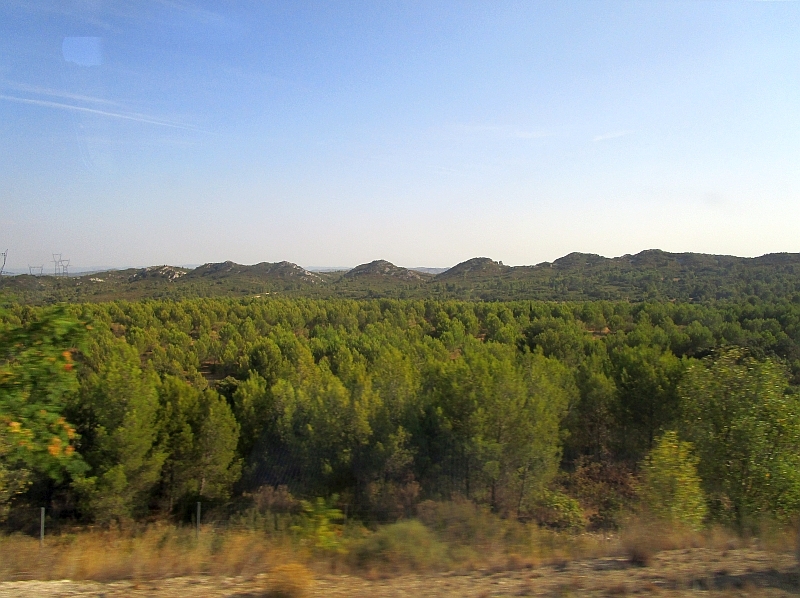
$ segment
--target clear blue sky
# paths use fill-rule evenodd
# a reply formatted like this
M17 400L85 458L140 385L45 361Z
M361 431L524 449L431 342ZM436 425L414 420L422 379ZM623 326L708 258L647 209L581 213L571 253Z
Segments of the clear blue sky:
M229 259L242 263L288 260L307 266L347 266L381 258L406 266L446 266L480 255L515 264L539 263L577 250L612 256L653 248L749 256L800 249L800 8L799 2L298 2L124 2L6 0L0 7L0 247L8 249L12 269L49 262L54 251L82 266L204 263Z

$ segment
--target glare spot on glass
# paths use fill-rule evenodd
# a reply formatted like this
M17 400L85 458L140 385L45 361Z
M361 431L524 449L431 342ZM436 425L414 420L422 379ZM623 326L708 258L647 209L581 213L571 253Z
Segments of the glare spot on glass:
M65 61L74 63L81 66L94 66L101 65L103 57L101 37L65 37L62 44L62 54Z

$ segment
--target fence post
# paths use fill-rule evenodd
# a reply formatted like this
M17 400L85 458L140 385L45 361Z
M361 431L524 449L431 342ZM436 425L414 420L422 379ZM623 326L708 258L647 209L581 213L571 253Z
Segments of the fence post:
M199 538L200 527L201 513L201 503L199 500L197 503L196 524L196 537Z
M45 530L45 507L41 507L40 512L40 548L43 547L44 538Z

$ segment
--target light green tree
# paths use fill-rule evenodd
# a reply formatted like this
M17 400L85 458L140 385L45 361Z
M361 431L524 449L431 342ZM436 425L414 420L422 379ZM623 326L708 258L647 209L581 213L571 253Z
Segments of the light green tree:
M679 388L682 405L684 431L682 435L694 443L700 460L698 467L714 516L742 526L761 516L774 516L784 520L795 514L800 506L800 403L797 396L788 392L788 378L783 368L773 360L757 361L741 349L733 349L691 364Z
M667 431L657 441L653 449L645 459L641 468L641 500L647 512L657 518L670 522L679 522L693 529L700 529L707 512L707 508L700 478L697 473L698 458L692 453L692 444L679 440L676 431Z

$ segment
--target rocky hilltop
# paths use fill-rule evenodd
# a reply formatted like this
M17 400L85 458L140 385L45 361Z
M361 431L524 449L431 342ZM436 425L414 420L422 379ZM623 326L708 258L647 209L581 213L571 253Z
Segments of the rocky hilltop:
M375 260L375 261L357 266L344 274L344 278L349 279L353 279L375 277L387 277L411 281L423 281L431 279L431 275L424 273L397 266L385 260Z
M497 262L485 257L476 257L460 263L455 266L436 276L436 280L446 280L456 278L464 278L476 276L482 277L491 276L498 276L511 271L511 267L503 265L502 262Z
M184 268L180 268L166 265L160 266L153 266L142 269L129 277L129 281L133 282L148 279L160 279L167 280L171 282L176 280L187 274L188 270Z
M271 280L297 281L310 284L317 284L322 282L323 278L318 274L309 271L291 262L283 261L275 263L263 262L252 265L243 265L230 261L218 263L207 263L189 272L188 279L207 277L216 278L229 278L233 276L242 276L250 278L261 278Z

